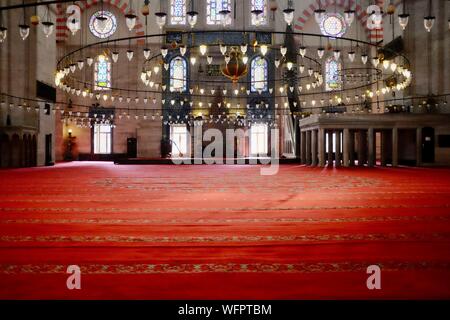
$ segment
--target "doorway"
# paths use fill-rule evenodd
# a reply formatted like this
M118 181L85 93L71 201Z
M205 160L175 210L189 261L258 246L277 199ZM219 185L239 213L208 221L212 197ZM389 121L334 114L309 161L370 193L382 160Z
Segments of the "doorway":
M422 162L425 163L434 163L435 161L435 132L434 128L428 127L422 129Z
M173 158L186 157L188 156L188 131L186 125L171 125L170 129L171 155Z
M48 166L53 165L52 156L52 134L48 134L46 135L45 136L45 165Z

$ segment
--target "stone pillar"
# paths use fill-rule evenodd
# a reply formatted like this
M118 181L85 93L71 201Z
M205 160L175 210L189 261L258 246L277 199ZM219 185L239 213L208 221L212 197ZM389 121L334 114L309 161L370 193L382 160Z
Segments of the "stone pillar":
M319 133L318 142L319 143L318 148L319 165L320 167L324 167L325 165L325 130L323 129L319 129Z
M306 131L306 144L305 149L306 147L306 160L305 164L307 165L311 165L311 131L307 130L309 131Z
M349 167L350 163L350 132L347 128L343 130L343 166L345 167Z
M398 128L393 128L392 131L392 166L398 166Z
M364 156L366 145L366 138L365 131L363 130L359 130L358 133L359 140L358 143L358 166L364 166L365 160L365 154Z
M381 166L385 166L387 165L386 154L387 150L386 149L386 132L387 131L383 130L381 132L381 142L380 140L381 146Z
M312 133L312 140L311 152L312 162L312 166L317 166L317 140L318 130L313 130Z
M306 158L306 143L307 145L306 136L306 132L302 131L300 135L300 160L301 164L305 164L307 163Z
M422 164L422 128L417 128L416 131L416 166L421 166Z
M335 157L335 165L336 167L340 167L341 165L341 131L339 130L336 131L335 142L335 150L336 148Z
M374 130L373 128L369 128L368 131L368 165L369 167L373 167L375 164L375 135Z
M333 132L332 130L328 130L328 164L326 164L330 167L334 166L333 165Z
M355 132L353 131L349 131L349 166L352 167L355 165Z

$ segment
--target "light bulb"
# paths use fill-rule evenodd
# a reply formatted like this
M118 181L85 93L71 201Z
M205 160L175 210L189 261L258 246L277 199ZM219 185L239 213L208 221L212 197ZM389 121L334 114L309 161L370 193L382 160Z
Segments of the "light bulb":
M287 62L287 68L290 72L291 71L293 67L293 63L291 62Z

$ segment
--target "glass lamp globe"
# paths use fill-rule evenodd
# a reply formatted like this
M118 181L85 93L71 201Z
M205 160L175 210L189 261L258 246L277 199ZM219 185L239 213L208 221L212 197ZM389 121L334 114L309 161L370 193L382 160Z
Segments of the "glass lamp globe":
M53 23L49 21L46 21L42 23L43 27L43 31L44 35L48 38L53 32L54 28L54 23Z
M325 51L325 49L323 48L318 48L317 51L318 56L321 60L323 58Z
M163 27L166 23L167 14L163 12L159 12L155 13L156 18L156 22L160 29L164 28Z
M435 21L435 17L433 16L426 16L428 17L424 17L424 26L427 31L427 32L431 32L432 27L433 28Z
M294 17L294 12L295 10L291 8L286 8L288 9L283 10L284 19L286 23L290 26L292 24Z
M202 46L201 44L199 48L201 55L205 56L204 55L206 54L207 50L207 46L205 44L202 44Z
M127 50L127 57L130 62L132 60L134 55L134 51L130 50Z
M267 45L263 44L262 46L261 44L260 51L263 56L265 56L268 50L268 49Z
M198 20L198 12L194 11L190 11L186 13L187 15L187 21L191 28L194 28Z
M403 31L404 30L405 30L408 24L409 20L409 14L403 13L398 15L399 19L399 23Z
M351 62L353 62L355 58L355 54L356 55L355 51L351 51L348 53L348 57Z
M30 26L28 25L22 24L20 25L19 26L19 31L20 35L23 40L27 40L26 39L29 35L30 30Z
M1 28L0 26L0 43L2 43L7 37L7 28L2 26Z
M256 9L251 11L251 18L254 25L257 26L261 25L262 21L262 18L263 10Z
M149 59L151 54L151 50L147 48L143 49L144 58L147 60Z
M97 25L99 29L99 31L103 32L105 29L107 24L108 18L102 14L101 14L96 17L97 23Z
M125 15L126 19L126 24L129 30L130 31L131 31L135 28L136 22L136 20L137 16L131 13Z
M229 10L221 10L219 13L221 20L221 22L224 27L229 24L231 23L231 11Z
M316 23L319 24L321 23L325 15L325 12L327 12L323 9L317 9L314 11L314 15Z
M352 22L353 23L355 16L355 11L353 10L346 10L344 13L344 18L348 26L351 26Z

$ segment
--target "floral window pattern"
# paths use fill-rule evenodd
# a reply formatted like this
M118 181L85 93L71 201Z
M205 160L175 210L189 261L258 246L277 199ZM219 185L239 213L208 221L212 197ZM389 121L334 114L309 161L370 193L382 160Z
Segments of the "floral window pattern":
M326 90L328 91L341 90L342 88L342 81L340 72L341 72L342 67L340 62L335 60L334 57L331 57L327 59L325 67L326 85Z
M220 11L225 10L230 10L231 12L231 0L207 0L207 24L211 25L220 24L221 24L221 20ZM231 21L227 21L227 24L231 24Z
M89 26L91 33L96 37L101 39L105 39L110 37L116 32L117 28L117 20L113 13L106 11L98 11L92 15L90 19ZM106 21L102 24L96 17L102 16L106 18Z
M262 91L264 92L268 90L268 65L267 60L261 57L257 57L252 60L251 67L251 92L255 92Z
M171 91L183 92L187 90L187 65L185 60L180 57L175 57L177 58L172 59L170 63L170 87Z
M105 90L110 90L111 84L111 63L109 60L109 58L103 55L99 55L95 64L94 79L94 86L96 91Z
M171 0L170 10L171 16L171 24L174 25L182 25L186 24L186 0Z
M322 34L332 37L336 38L341 37L345 34L347 30L347 26L345 20L343 16L337 13L326 13L320 24L320 27Z

